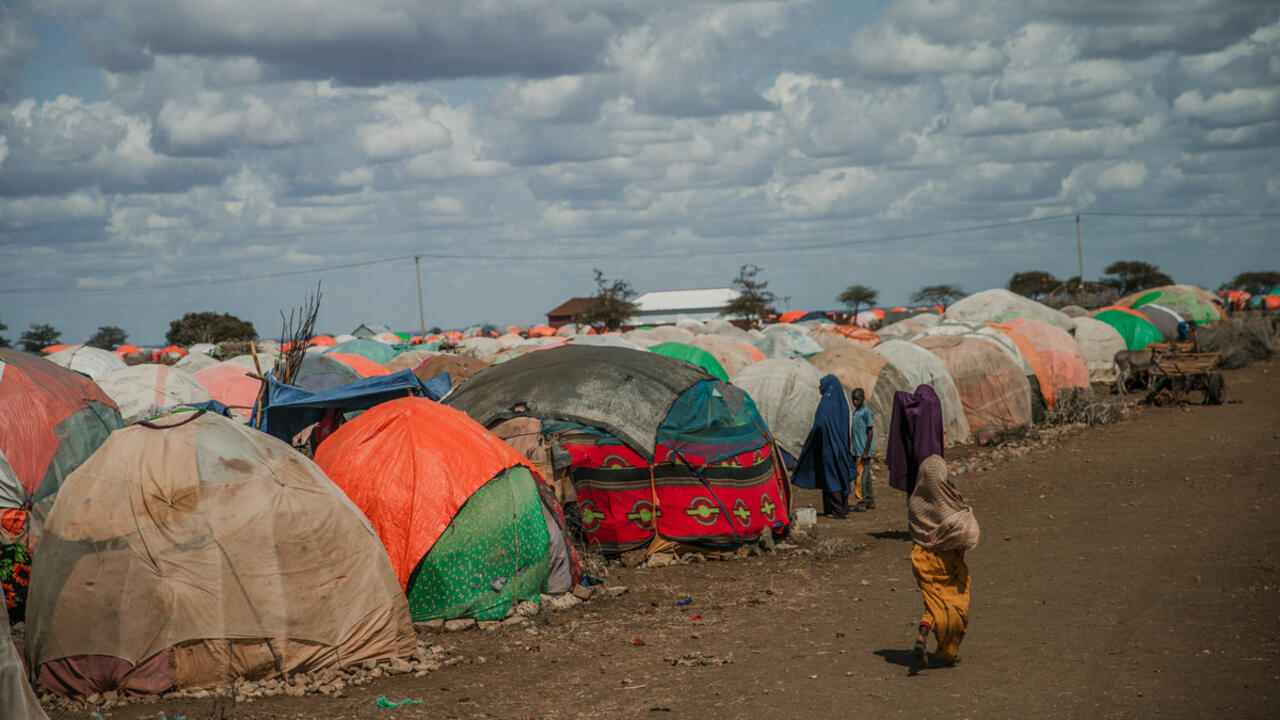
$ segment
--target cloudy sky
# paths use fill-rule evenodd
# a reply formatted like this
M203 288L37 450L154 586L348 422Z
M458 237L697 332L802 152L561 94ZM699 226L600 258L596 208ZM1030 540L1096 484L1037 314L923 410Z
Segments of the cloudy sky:
M420 255L428 325L457 326L479 321L533 323L561 300L591 291L593 267L642 290L726 286L742 263L755 263L789 309L829 308L846 285L866 283L895 305L921 285L948 282L972 291L1002 284L1017 270L1044 269L1063 277L1076 273L1075 212L1081 219L1086 277L1117 259L1148 259L1181 281L1215 287L1242 270L1280 268L1280 3L1191 0L1058 1L610 0L0 0L0 318L11 341L32 322L51 323L77 342L102 325L121 325L137 343L161 341L169 321L194 310L229 312L253 321L264 336L278 334L280 309L295 306L319 279L324 285L321 328L341 333L368 319L408 330L419 325L413 256Z

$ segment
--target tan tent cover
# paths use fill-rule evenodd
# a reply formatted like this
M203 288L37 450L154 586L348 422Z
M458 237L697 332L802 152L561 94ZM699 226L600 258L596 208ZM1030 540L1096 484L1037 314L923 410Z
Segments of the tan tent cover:
M459 342L455 352L460 356L476 359L485 358L503 350L505 346L497 339L488 337L471 337Z
M189 372L160 364L143 364L112 371L95 380L103 391L115 401L126 424L140 421L182 404L203 402L211 399L209 392Z
M901 340L889 340L879 345L873 350L885 357L902 371L909 383L914 386L925 384L932 386L941 403L944 428L944 440L947 445L968 443L970 439L970 431L958 389L944 361L926 349L914 343Z
M694 333L687 329L670 325L656 326L648 332L659 339L660 342L685 342L694 337Z
M973 437L981 442L993 439L1002 431L1028 426L1031 422L1031 390L1025 374L1009 356L993 343L975 337L956 335L934 335L914 341L936 355L945 362L957 387Z
M220 361L208 355L198 352L190 352L178 360L172 367L194 374L194 373L206 368L221 365ZM264 359L259 359L264 363L263 370L265 371L270 369L266 364Z
M824 374L808 362L798 359L768 359L746 367L731 375L731 382L745 391L751 396L779 446L794 458L798 457L812 427L821 396L819 385Z
M438 351L432 351L419 349L404 352L397 355L387 362L384 366L391 372L399 372L405 370L412 370L429 359L444 354Z
M866 405L872 414L874 425L874 455L883 458L887 447L887 430L892 410L894 392L900 391L913 391L915 387L897 367L884 356L860 345L846 344L817 354L807 360L825 374L829 373L838 376L847 393L861 386L866 395Z
M737 342L727 337L718 334L704 333L686 341L686 344L705 350L715 358L729 376L733 376L741 370L754 362L752 356Z
M1078 317L1073 319L1074 328L1072 334L1084 358L1091 382L1114 382L1118 376L1118 368L1115 362L1115 355L1119 351L1128 349L1123 336L1112 326L1104 322L1088 317Z
M68 369L78 372L96 380L110 372L127 367L122 359L113 352L85 345L76 345L44 356L46 360Z
M932 313L921 313L910 317L884 326L877 330L876 334L885 340L892 339L900 339L909 340L924 330L938 324L941 319L939 315Z
M102 689L91 671L103 656L137 666L168 655L168 678L178 687L224 684L236 677L269 677L410 654L415 643L406 600L379 539L363 515L318 467L278 439L209 413L180 413L118 431L67 479L49 516L35 561L28 607L27 658L41 673L41 683L68 694ZM152 684L143 691L164 690Z
M1071 328L1070 317L1048 306L1004 289L995 288L982 291L969 296L948 307L943 316L944 321L953 321L973 323L983 323L988 322L1001 323L1016 316L1043 320L1065 331Z

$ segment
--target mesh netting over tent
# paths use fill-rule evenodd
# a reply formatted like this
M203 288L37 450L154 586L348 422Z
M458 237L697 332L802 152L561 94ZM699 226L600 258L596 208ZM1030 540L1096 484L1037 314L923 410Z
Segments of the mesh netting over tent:
M970 441L970 431L958 389L944 361L936 355L917 344L901 340L888 340L877 346L874 351L886 357L902 372L910 385L917 386L923 384L930 385L938 395L942 408L945 443L950 444L962 444Z
M1117 352L1126 349L1125 340L1115 328L1099 320L1086 317L1073 318L1073 336L1084 358L1091 382L1114 382L1118 376L1118 368L1114 359Z
M212 399L209 393L189 372L158 364L144 364L113 371L99 378L98 383L102 390L113 399L126 423L133 423L155 415L182 404L204 402Z
M1070 318L1062 312L1030 299L1003 289L988 289L969 296L948 307L943 315L944 320L974 323L1001 323L1016 317L1034 318L1045 321L1065 331L1071 328Z
M992 343L977 338L959 335L937 335L919 339L915 342L936 355L946 363L959 392L971 433L981 443L997 438L1001 432L1023 428L1030 426L1032 402L1030 386L1024 373L1009 356Z

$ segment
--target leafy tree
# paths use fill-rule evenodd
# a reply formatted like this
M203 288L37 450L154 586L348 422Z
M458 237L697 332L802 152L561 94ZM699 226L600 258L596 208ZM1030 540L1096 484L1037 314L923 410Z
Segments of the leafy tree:
M19 341L27 352L37 352L43 348L58 343L61 333L51 325L33 323L28 330L21 335Z
M837 297L837 301L852 309L852 314L856 317L860 307L864 304L869 306L875 303L877 298L877 291L869 287L860 284L856 284L848 287Z
M195 313L188 313L179 320L172 321L169 330L166 334L166 341L173 345L187 346L198 343L218 343L229 340L255 340L258 336L252 323L240 319L229 314L206 311Z
M955 286L946 284L921 287L910 297L911 302L933 305L947 305L966 296L963 290Z
M1015 273L1009 280L1007 289L1012 292L1029 298L1038 300L1045 296L1061 284L1050 272L1034 270Z
M620 279L610 280L598 269L594 269L597 290L593 298L594 302L575 313L572 320L579 326L590 326L599 331L616 331L637 312L637 306L629 300L636 294L628 282Z
M1106 284L1116 289L1120 295L1129 295L1141 289L1173 284L1173 279L1153 265L1142 261L1116 261L1105 268L1105 275L1102 280Z
M1253 295L1264 295L1280 286L1280 272L1272 271L1252 271L1240 273L1228 283L1224 284L1220 289L1234 289L1246 291Z
M753 327L762 318L770 314L772 305L777 301L777 296L767 289L768 282L756 279L762 269L752 263L741 266L738 276L731 282L731 286L740 294L721 309L721 315L745 318Z
M89 346L108 350L112 350L124 344L128 337L127 333L118 327L112 326L101 326L87 342Z
M11 347L10 343L5 337L0 337L0 348L7 348ZM7 325L0 321L0 331L4 331L8 329Z

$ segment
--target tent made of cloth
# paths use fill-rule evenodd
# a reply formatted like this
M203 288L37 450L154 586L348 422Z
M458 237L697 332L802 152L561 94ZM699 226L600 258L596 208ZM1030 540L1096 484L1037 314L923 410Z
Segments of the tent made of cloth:
M827 323L813 326L809 336L825 350L845 344L856 344L868 348L873 348L881 342L881 338L873 332L853 325L839 326Z
M919 345L903 340L887 340L873 350L890 360L903 374L910 386L928 385L933 388L941 403L945 442L949 445L967 443L972 438L958 389L945 362L941 358Z
M1129 350L1141 350L1151 343L1158 343L1164 341L1164 337L1160 330L1144 315L1129 308L1118 306L1106 306L1094 312L1092 318L1108 324L1120 334Z
M175 362L173 367L189 372L193 374L203 369L216 366L223 364L222 362L206 354L192 352ZM248 370L253 371L252 366L249 366ZM263 369L269 369L269 365Z
M9 720L49 720L28 681L26 668L12 640L11 629L7 618L0 618L0 716Z
M366 338L361 338L336 344L326 350L325 354L354 354L365 358L380 365L384 365L398 354L394 348L387 344L374 339Z
M264 406L256 415L258 429L286 442L309 425L320 420L328 408L349 412L366 410L381 403L412 395L438 400L449 390L449 378L446 374L424 383L413 371L405 370L397 373L363 379L317 392L304 388L281 383L269 376Z
M1089 371L1079 346L1071 334L1043 321L1026 318L1014 318L1007 321L1004 325L1026 338L1039 354L1041 359L1052 378L1053 385L1059 394L1066 390L1084 389L1090 385Z
M1075 317L1073 321L1073 330L1072 334L1086 364L1091 382L1112 383L1118 376L1118 367L1115 362L1116 353L1126 349L1125 340L1115 328L1102 321L1087 317Z
M406 591L413 621L470 617L480 620L502 620L520 601L537 599L542 592L567 593L580 575L572 549L566 544L563 520L552 491L523 456L461 412L422 398L404 398L380 404L341 427L318 448L316 462L368 517L386 549L401 587Z
M1221 309L1215 301L1214 294L1195 286L1179 284L1150 288L1117 300L1114 304L1139 310L1146 305L1155 303L1174 311L1183 321L1194 321L1198 326L1220 321L1224 318Z
M892 409L893 395L896 391L913 387L899 369L886 357L860 345L847 344L821 353L809 358L809 362L824 374L834 374L839 378L846 391L850 393L858 387L864 390L867 408L872 414L874 426L873 446L876 457L883 457L887 446L887 429Z
M572 481L588 545L612 556L626 551L675 543L710 551L730 550L757 541L764 532L782 533L789 519L789 499L785 473L768 429L750 397L739 388L722 381L707 379L694 384L680 394L657 430L654 449L645 456L603 429L574 423L544 421L543 429L568 456Z
M794 329L801 326L787 326L787 329L775 330L771 329L755 340L754 344L767 358L804 358L815 355L823 350L822 346L805 332ZM780 326L770 326L775 328Z
M127 366L120 357L114 352L85 345L76 345L45 355L44 359L65 368L78 372L95 380L114 370L122 369Z
M677 397L695 383L712 378L705 371L691 364L652 353L644 353L618 348L572 344L532 353L491 368L456 388L445 401L487 427L503 419L525 416L576 422L599 428L625 442L646 459L652 458L658 429Z
M768 359L744 368L731 377L731 382L748 393L770 429L778 446L792 458L797 458L811 429L821 395L819 384L824 374L807 361L796 359Z
M1069 331L1071 327L1070 318L1063 313L1048 306L1004 289L994 288L975 293L949 306L943 314L944 320L972 323L983 323L988 322L1001 323L1015 317L1025 317L1043 320L1065 331Z
M966 323L954 321L947 321L928 328L915 336L913 340L936 335L961 335L975 338L994 344L1009 356L1022 370L1025 375L1034 375L1034 370L1030 360L1015 340L1006 333L991 325Z
M441 354L440 352L421 349L414 349L399 354L385 365L386 368L393 373L405 370L412 370L433 357Z
M444 374L448 374L452 385L458 385L490 367L490 363L482 359L468 358L452 354L436 354L414 368L412 372L425 382Z
M179 405L195 402L203 402L212 398L209 392L188 372L161 364L142 364L113 371L101 377L97 383L106 394L112 398L127 425L164 412Z
M389 374L390 372L386 367L361 355L333 352L324 352L324 357L335 360L352 368L363 378Z
M1035 412L1036 390L1048 409L1055 407L1058 391L1054 376L1049 366L1036 347L1026 336L1006 325L987 322L988 327L1001 333L1014 345L1019 356L1031 370L1029 376L1034 377L1036 383L1032 386L1033 396L1033 422L1037 421Z
M652 328L649 332L663 342L685 342L695 337L694 333L687 329L671 325L663 325Z
M874 332L883 340L894 339L909 340L928 328L938 324L941 320L941 316L931 313L921 313L883 326Z
M481 359L502 351L505 347L495 338L479 336L477 337L467 338L458 343L455 352L460 356ZM518 345L522 340L518 340L510 346Z
M275 439L226 418L200 412L183 413L117 431L66 482L50 514L34 560L25 653L44 688L71 697L116 691L127 697L174 689L229 684L247 676L257 680L410 655L416 646L407 606L382 546L366 518L314 463Z
M704 333L688 341L688 344L701 349L711 354L730 377L756 361L743 345L725 336L713 333Z
M1031 422L1032 401L1030 384L1022 370L1009 356L995 345L979 338L960 335L935 335L913 341L941 358L945 362L959 393L972 436L980 442L987 442L999 436L1002 432L1028 427Z
M1166 342L1174 342L1185 336L1186 328L1186 323L1179 314L1168 308L1154 303L1147 303L1134 310L1144 316L1158 329Z
M644 351L646 348L627 339L623 335L611 333L606 333L602 334L574 336L569 342L575 345L589 345L618 347L638 351Z
M675 342L664 342L647 348L651 352L690 363L702 369L712 376L726 381L730 378L718 360L709 352L699 347L692 345L690 340L690 344Z
M227 406L235 414L248 417L262 389L262 381L249 375L250 370L232 364L220 364L193 372L194 379L206 388L213 399Z

